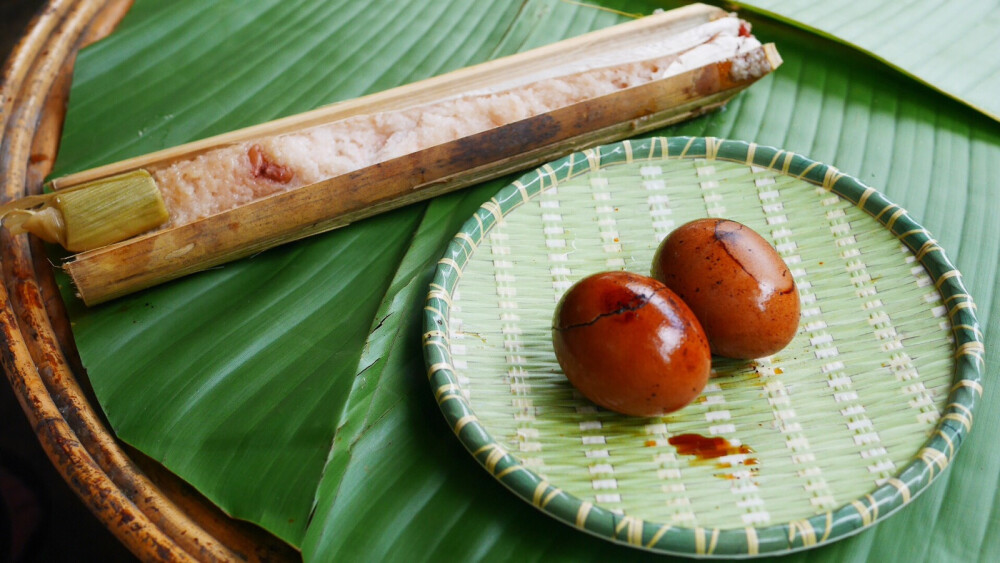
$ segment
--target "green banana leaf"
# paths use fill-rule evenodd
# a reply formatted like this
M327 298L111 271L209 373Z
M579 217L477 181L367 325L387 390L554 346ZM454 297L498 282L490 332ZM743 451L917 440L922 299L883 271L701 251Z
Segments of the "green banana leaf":
M474 209L506 183L500 180L391 213L90 309L66 292L77 344L100 403L118 436L161 462L234 516L258 523L316 560L400 557L416 559L577 559L640 558L645 554L582 534L537 512L496 483L462 448L441 417L426 382L420 343L421 312L430 276L444 246ZM137 2L113 36L85 50L78 59L56 174L68 173L409 82L621 22L623 15L559 0L477 2L473 0L330 2L311 0ZM836 166L878 188L920 220L955 261L987 324L987 388L971 434L952 466L929 490L891 518L861 534L792 558L972 560L1000 552L998 480L1000 465L989 431L1000 419L1000 398L992 381L997 366L997 274L1000 257L1000 198L1000 124L938 91L961 95L961 85L948 79L949 60L931 61L935 90L857 50L788 24L799 19L791 10L779 21L751 16L757 36L777 43L786 64L717 113L658 133L708 135L772 144ZM632 14L676 3L607 0L596 4ZM900 69L912 69L876 46L871 49ZM849 11L853 2L824 3Z
M1000 59L997 55L1000 43L997 27L1000 23L1000 3L989 0L964 0L943 2L935 0L873 1L865 2L817 2L809 0L742 0L736 3L743 8L796 24L827 37L856 47L944 93L985 113L995 119L1000 119Z

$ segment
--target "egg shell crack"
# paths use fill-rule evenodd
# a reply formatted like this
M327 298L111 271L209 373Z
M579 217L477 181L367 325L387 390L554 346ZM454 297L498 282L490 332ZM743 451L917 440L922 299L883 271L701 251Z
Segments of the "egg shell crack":
M637 311L648 304L653 296L670 289L665 287L655 291L651 294L647 295L636 295L635 297L642 300L639 304L633 306L629 305L625 305L613 311L599 314L593 319L589 321L574 324L563 327L553 326L552 329L557 331L564 332L572 329L589 326L594 324L603 318L611 317L622 314L626 312L632 312Z

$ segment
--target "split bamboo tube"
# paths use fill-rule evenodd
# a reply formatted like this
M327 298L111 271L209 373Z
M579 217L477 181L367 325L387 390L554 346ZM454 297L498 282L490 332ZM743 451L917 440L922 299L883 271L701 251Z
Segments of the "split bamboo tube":
M328 179L272 195L217 214L77 254L64 264L85 304L92 305L396 208L545 162L589 146L613 141L668 125L717 108L782 62L773 45L763 45L739 57L706 64L681 73L596 97L387 160ZM729 15L716 7L694 5L644 18L531 51L321 109L60 178L51 183L58 190L136 170L169 165L221 147L360 116L421 106L456 97L456 93L492 91L531 80L566 62L586 61L593 53L646 43ZM753 72L738 70L741 61L753 61Z

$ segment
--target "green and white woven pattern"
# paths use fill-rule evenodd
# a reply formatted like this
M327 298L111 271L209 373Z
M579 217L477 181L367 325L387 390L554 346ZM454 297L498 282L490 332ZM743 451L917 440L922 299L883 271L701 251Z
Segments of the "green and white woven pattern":
M610 145L575 154L527 174L486 202L455 238L440 262L426 305L424 345L430 383L444 415L462 442L493 476L529 502L557 518L599 536L653 550L704 556L749 556L807 548L857 532L907 503L945 469L972 423L984 350L972 303L957 272L928 233L873 189L832 168L774 148L708 138L656 138ZM657 243L679 224L703 216L725 217L747 224L773 243L793 272L803 301L800 329L792 343L777 355L748 362L715 358L711 382L695 402L670 416L650 419L627 417L599 409L575 392L561 372L551 347L551 317L558 298L574 281L597 271L619 269L648 274ZM729 456L708 460L680 454L667 440L682 433L724 438L735 446Z

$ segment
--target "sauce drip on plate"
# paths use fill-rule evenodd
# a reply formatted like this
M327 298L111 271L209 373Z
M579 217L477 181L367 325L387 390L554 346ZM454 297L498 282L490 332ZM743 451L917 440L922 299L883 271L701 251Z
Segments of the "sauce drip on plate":
M693 433L688 433L670 437L667 442L675 448L678 454L693 456L699 462L718 460L723 457L741 454L747 456L742 459L734 464L739 465L750 468L752 472L757 471L758 459L749 455L755 452L748 446L743 444L737 445L722 437L708 437ZM717 477L729 480L740 478L744 475L725 472L714 475ZM718 469L733 468L734 463L728 460L722 460L715 464Z
M667 442L676 448L677 452L682 455L691 455L700 460L714 459L729 455L754 453L752 449L745 445L734 445L726 439L721 437L706 437L698 434L690 433L670 437ZM757 464L755 459L752 463L745 463L749 465Z

